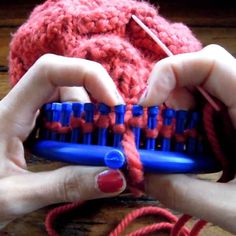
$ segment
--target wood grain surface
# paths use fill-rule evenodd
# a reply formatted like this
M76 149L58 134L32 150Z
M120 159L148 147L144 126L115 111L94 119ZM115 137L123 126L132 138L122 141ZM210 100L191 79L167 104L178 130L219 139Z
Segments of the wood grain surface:
M202 41L203 45L207 45L213 43L220 44L236 57L236 19L235 15L236 9L236 2L234 1L218 1L204 0L196 1L178 0L174 1L168 0L159 0L158 3L151 1L156 5L160 6L160 14L172 21L183 22L191 28L196 36ZM149 198L142 198L136 199L128 195L124 195L111 199L106 199L88 202L77 211L61 219L56 226L61 235L79 236L94 236L107 235L120 221L130 211L139 207L153 205L160 206L161 204L154 200ZM8 61L9 43L12 35L17 29L27 18L34 7L44 1L30 0L26 0L22 1L18 0L0 0L0 98L4 97L10 89L8 78ZM45 214L54 206L51 206L20 218L9 224L5 229L0 232L0 235L13 236L37 236L46 235L44 224ZM61 163L52 163L48 161L44 161L31 155L26 155L28 165L30 170L35 171L51 170L60 167ZM215 226L210 224L204 230L201 235L208 236L233 235ZM138 219L130 228L126 233L132 230L148 224L162 220L152 216ZM208 177L211 178L216 178L215 174ZM152 235L167 235L166 233Z

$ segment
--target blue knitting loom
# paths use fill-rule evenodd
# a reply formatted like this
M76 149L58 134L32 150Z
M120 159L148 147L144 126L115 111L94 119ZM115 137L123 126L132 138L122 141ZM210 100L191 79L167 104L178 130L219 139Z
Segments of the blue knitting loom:
M60 161L78 165L95 166L106 166L113 169L123 169L126 165L126 159L121 146L122 134L111 131L110 127L106 128L98 128L92 132L82 133L82 129L78 127L72 129L66 133L60 133L51 129L45 128L45 122L53 122L60 123L62 127L69 128L71 117L82 118L86 124L93 124L95 114L107 115L111 112L115 112L115 125L124 124L124 120L126 109L126 105L121 105L115 106L113 110L104 104L99 104L98 108L92 103L74 103L67 102L63 103L51 103L44 105L41 114L41 120L37 129L37 138L31 149L32 153L38 156L55 161ZM173 137L146 138L144 134L144 129L137 127L130 127L134 134L136 146L145 172L162 173L206 173L217 172L221 170L219 163L213 158L205 141L196 137L188 137L186 142L178 141ZM172 109L166 108L161 113L163 125L171 125L175 119L175 134L182 135L188 129L201 129L201 115L197 112L190 112L182 110L176 111ZM147 108L147 128L151 130L156 128L158 124L157 118L159 110L157 106ZM138 105L133 105L132 110L132 116L139 117L144 114L144 109Z

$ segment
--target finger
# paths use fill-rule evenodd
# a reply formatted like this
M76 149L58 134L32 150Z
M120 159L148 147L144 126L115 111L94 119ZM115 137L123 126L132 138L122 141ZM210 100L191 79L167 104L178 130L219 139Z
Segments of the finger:
M125 179L123 175L120 171L112 170L107 170L104 168L94 168L73 166L69 166L54 171L37 173L30 173L23 175L14 176L2 179L0 182L0 201L1 205L0 218L0 222L10 220L48 205L56 203L76 201L81 201L118 195L120 193L125 189L126 185Z
M88 94L84 88L82 87L60 87L60 101L75 101L85 103L91 102L91 101Z
M178 87L201 86L207 90L212 95L216 97L224 103L229 109L230 114L236 126L236 96L233 96L236 90L236 62L233 56L231 55L220 46L211 45L198 52L178 55L164 59L156 64L150 76L148 88L145 98L142 99L141 104L148 106L165 102L171 92Z
M193 95L188 89L179 87L173 90L169 95L165 103L167 106L176 110L186 110L193 109L195 106L195 100Z
M123 101L116 88L114 83L104 68L99 63L77 58L70 58L48 54L46 54L39 59L27 72L18 83L0 103L12 112L11 116L16 116L22 120L31 120L35 117L34 115L38 108L48 101L57 87L66 86L82 86L100 102L106 103L107 105L112 106L123 103Z
M0 138L0 161L1 159L0 166L0 178L4 176L7 176L12 175L17 173L15 172L22 173L23 173L27 166L24 153L24 148L22 142L19 138L13 137L6 137L6 136Z
M184 175L150 175L146 177L146 192L159 200L168 207L193 216L209 221L230 231L236 233L235 217L236 207L235 193L236 189L236 185L225 184L205 181L188 177ZM222 218L222 212L224 216Z

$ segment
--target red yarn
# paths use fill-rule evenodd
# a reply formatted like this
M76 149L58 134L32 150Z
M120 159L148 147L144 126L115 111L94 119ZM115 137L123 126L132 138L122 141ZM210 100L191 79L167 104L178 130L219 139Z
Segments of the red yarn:
M72 129L75 128L79 128L83 126L84 124L84 120L82 118L78 117L76 117L72 116L70 121L70 125Z
M152 138L156 139L159 133L158 129L156 128L154 129L146 128L145 133L146 133L146 137L148 138Z
M48 213L45 220L45 224L46 230L49 236L59 236L59 235L54 228L53 225L56 219L63 214L64 214L79 207L84 203L82 202L76 202L72 203L69 203L55 208Z
M133 222L136 218L147 215L155 215L160 216L166 218L170 223L166 222L153 224L138 230L130 234L127 235L130 236L137 236L146 235L150 233L166 230L170 231L173 227L175 222L177 221L177 217L175 216L171 213L164 209L157 207L144 207L133 211L126 216L119 224L114 231L109 234L109 236L118 236L127 228L129 224ZM187 228L183 228L182 234L183 236L187 236L189 232Z
M187 139L187 137L186 133L182 133L184 134L176 134L174 135L175 137L176 142L183 143L185 143Z
M129 124L132 128L133 127L143 128L145 123L142 116L138 116L136 117L131 117L129 120Z
M229 167L229 163L227 159L225 158L224 153L223 153L218 139L217 136L214 125L214 114L215 110L213 108L210 104L206 104L203 111L203 115L204 127L205 128L208 139L212 147L212 151L214 152L215 156L219 161L220 162L223 169L223 172L221 178L217 181L222 182L228 182L230 179Z
M171 236L178 236L184 226L192 217L188 215L182 215L178 220L174 226L171 231Z
M127 162L127 166L130 188L135 196L142 194L142 191L136 187L142 185L144 178L142 165L139 154L136 148L135 142L135 138L133 133L129 128L124 134L123 136L122 145L124 149L124 153L126 157Z
M200 232L204 227L207 223L207 221L203 220L199 220L193 227L191 231L189 236L195 236L199 235Z
M193 138L197 138L198 136L198 134L197 129L193 128L191 130L190 128L187 132L188 136Z
M113 129L114 133L123 134L125 133L126 129L124 124L115 124L113 127Z
M110 119L108 115L100 115L96 123L97 127L102 128L108 128L110 124Z
M51 131L55 131L59 130L62 126L60 122L47 122L49 121L45 122L45 128L51 130Z
M92 123L84 123L82 127L83 133L92 133L94 128L94 124Z
M146 86L147 80L154 63L165 57L164 53L131 19L131 15L134 14L150 27L155 34L163 41L174 54L197 51L202 48L200 42L192 35L190 30L182 24L170 23L158 14L157 10L149 4L143 1L123 0L98 0L94 1L80 0L49 0L34 9L26 23L22 25L14 35L10 45L9 68L11 84L15 85L23 75L34 63L40 56L46 53L54 53L59 55L89 59L101 63L106 69L114 81L124 99L126 104L137 104L139 95Z
M173 134L173 126L171 125L163 125L161 131L161 135L165 138L171 138Z
M45 128L49 129L49 130L57 132L61 134L66 134L70 132L71 131L71 127L69 126L61 126L63 125L59 122L46 122L45 124Z

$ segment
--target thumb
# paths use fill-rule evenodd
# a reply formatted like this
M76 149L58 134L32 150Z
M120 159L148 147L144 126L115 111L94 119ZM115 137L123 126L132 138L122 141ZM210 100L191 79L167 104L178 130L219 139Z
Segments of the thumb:
M9 221L22 215L31 212L48 205L63 202L80 201L113 196L117 195L125 189L126 185L125 179L122 173L117 170L108 170L104 168L85 167L73 166L68 166L54 171L35 173L29 173L21 175L8 177L0 180L0 199L1 207L0 218L0 222Z

